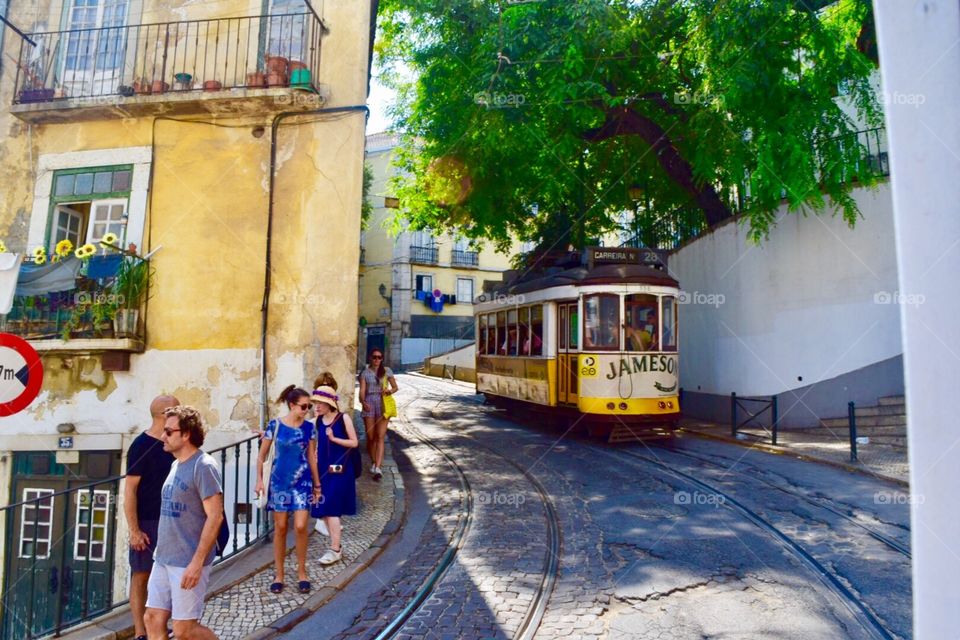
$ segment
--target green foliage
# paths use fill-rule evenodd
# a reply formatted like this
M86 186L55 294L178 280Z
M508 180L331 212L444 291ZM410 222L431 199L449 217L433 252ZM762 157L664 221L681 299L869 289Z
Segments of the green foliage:
M377 51L385 79L398 89L395 129L404 133L397 192L403 207L398 213L416 228L456 228L470 238L488 238L503 245L513 236L550 245L579 244L616 226L620 212L636 208L627 188L641 184L655 223L676 221L675 229L698 227L691 210L713 224L741 207L752 238L760 239L770 230L784 194L791 210L822 211L828 195L851 226L859 214L849 193L852 177L871 182L855 132L859 126L837 101L838 86L844 86L848 103L864 126L879 126L881 117L871 80L872 62L857 50L857 37L869 16L869 0L843 0L815 11L797 0L537 0L522 2L476 0L382 0ZM402 64L413 68L415 79L407 83L397 69Z
M152 270L148 261L134 255L125 255L120 264L113 285L113 291L118 308L136 310L146 301L150 282L152 278Z
M361 229L367 229L369 225L369 220L373 210L373 205L369 198L374 178L373 171L369 164L364 163L363 170L362 196L361 209Z

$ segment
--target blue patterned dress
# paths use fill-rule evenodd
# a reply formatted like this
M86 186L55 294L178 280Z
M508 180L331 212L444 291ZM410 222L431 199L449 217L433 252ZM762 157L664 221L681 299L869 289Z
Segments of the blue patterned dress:
M276 436L274 458L270 479L267 510L285 512L311 509L313 481L308 461L308 453L309 441L317 441L317 433L314 423L305 420L299 428L288 426L278 419L269 422L264 438L270 440Z

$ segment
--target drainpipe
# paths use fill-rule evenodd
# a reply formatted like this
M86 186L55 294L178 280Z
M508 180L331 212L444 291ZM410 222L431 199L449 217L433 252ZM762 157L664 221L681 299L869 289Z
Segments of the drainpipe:
M277 134L281 121L289 117L332 114L334 113L359 112L369 113L369 109L364 105L353 105L349 106L324 108L304 111L291 111L278 113L272 120L271 129L271 140L268 195L268 214L265 261L265 274L264 291L261 310L260 379L261 384L258 428L263 428L267 414L267 369L266 362L267 356L268 308L271 286L272 235L274 204L274 196L277 144Z

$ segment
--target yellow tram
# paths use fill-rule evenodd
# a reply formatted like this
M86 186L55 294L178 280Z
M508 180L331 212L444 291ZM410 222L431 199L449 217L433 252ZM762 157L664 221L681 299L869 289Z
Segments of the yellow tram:
M588 248L578 260L506 284L501 288L481 295L475 303L477 393L484 393L490 402L499 406L522 406L580 419L595 432L621 424L629 427L674 426L679 416L678 373L678 283L666 273L660 253L644 249Z

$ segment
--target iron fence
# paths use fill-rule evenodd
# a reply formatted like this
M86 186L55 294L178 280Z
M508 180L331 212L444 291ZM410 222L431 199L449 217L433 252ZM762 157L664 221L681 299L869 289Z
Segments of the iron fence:
M116 25L29 34L35 45L21 39L16 71L14 104L71 98L117 98L173 92L216 91L238 88L293 87L316 90L320 63L321 39L327 29L308 3L309 11L303 13L222 18L130 25Z
M451 256L451 266L474 267L478 266L479 260L478 252L472 251L464 251L453 249Z
M438 248L434 246L410 246L410 262L418 264L438 264Z
M127 603L127 599L117 597L124 585L116 585L114 560L126 562L126 541L117 539L117 524L122 516L119 499L123 474L114 476L62 490L42 489L23 489L23 500L0 509L0 528L6 548L0 628L4 639L28 640L50 635L59 635L64 630L95 618ZM223 483L225 515L230 526L230 538L222 555L214 560L217 565L269 536L273 526L263 510L255 508L253 491L259 436L252 437L209 452L220 465Z

